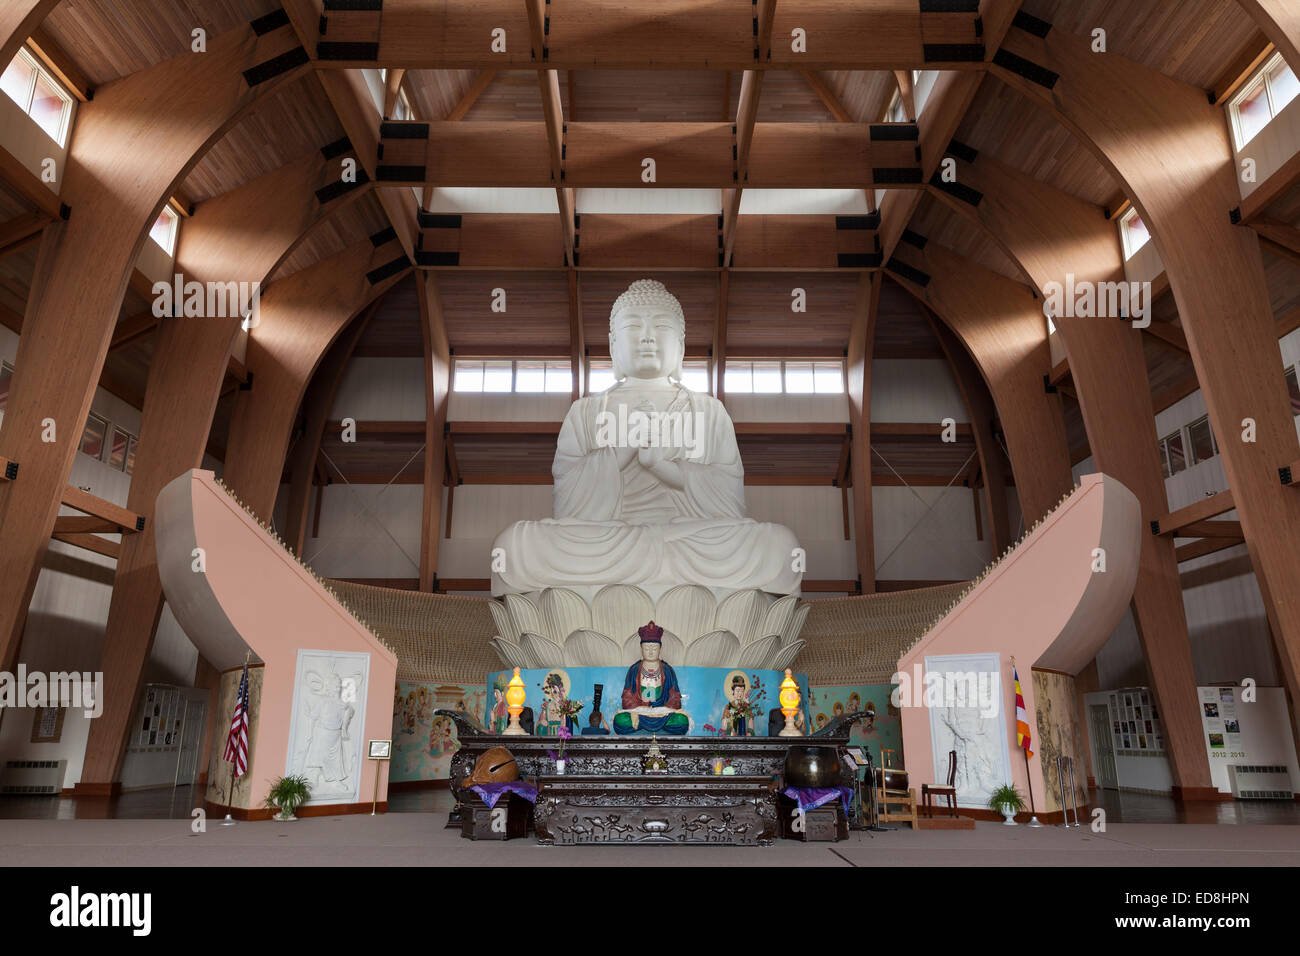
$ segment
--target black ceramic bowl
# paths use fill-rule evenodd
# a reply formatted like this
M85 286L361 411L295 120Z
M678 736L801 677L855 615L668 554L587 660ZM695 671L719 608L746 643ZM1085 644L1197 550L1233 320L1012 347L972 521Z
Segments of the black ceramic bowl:
M790 747L785 761L784 778L786 786L809 789L834 787L840 784L840 763L834 747L800 745Z

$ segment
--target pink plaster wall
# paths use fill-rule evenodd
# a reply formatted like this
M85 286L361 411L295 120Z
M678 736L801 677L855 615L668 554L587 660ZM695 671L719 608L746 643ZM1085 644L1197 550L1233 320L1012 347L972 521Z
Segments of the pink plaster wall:
M1031 669L1036 666L1077 674L1110 637L1132 598L1142 534L1140 508L1131 491L1111 477L1097 474L1082 477L1080 488L1046 517L1038 527L967 594L964 599L899 660L899 672L923 678L926 656L985 653L1000 654L1002 718L1010 747L1012 782L1027 799L1030 785L1039 811L1044 807L1043 773L1038 757L1036 713ZM903 749L911 787L936 781L928 707L901 706ZM1033 739L1029 774L1017 742L1012 658L1016 663ZM1094 548L1105 549L1106 572L1093 572Z
M194 470L171 483L160 495L155 529L160 541L160 572L166 593L183 628L212 664L222 669L243 663L243 651L232 642L232 632L265 664L260 710L250 732L248 807L261 807L272 780L286 772L297 650L366 652L370 657L363 732L365 740L391 738L391 710L397 663L395 654L363 627L310 573L215 483L213 472ZM380 771L379 800L387 799L387 770L365 757L365 744L358 802L370 802L374 793L376 768ZM206 573L196 573L178 565L195 545L206 552Z

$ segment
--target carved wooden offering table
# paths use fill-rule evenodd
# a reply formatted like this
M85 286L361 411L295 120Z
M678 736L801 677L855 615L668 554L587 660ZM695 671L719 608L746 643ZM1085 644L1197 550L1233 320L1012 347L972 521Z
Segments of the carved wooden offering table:
M632 776L547 776L540 779L534 822L538 843L550 845L578 845L582 844L771 845L777 836L775 781L768 776L700 776L647 774Z

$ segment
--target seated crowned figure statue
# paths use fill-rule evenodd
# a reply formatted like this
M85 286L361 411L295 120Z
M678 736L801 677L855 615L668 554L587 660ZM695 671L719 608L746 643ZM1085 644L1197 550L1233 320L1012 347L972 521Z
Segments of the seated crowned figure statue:
M613 722L614 733L621 735L643 733L682 735L689 729L690 717L681 710L682 702L680 689L674 669L660 658L661 644L664 630L652 621L637 630L641 643L642 659L630 667L625 678L622 700L623 709L616 713Z
M657 280L638 280L617 298L611 311L609 336L616 383L602 393L580 398L569 409L559 435L553 463L554 518L516 522L494 541L504 560L492 576L493 595L538 591L548 587L571 588L589 600L605 584L632 584L646 590L654 601L672 586L688 583L710 587L717 595L743 588L797 595L803 573L793 570L797 540L788 528L747 518L744 497L744 472L731 419L720 400L686 388L681 381L686 319L679 301Z

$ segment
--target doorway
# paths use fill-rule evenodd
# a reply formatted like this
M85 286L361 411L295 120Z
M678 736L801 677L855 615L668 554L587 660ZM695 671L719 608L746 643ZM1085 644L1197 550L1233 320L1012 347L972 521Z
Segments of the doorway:
M1089 705L1089 733L1093 750L1093 763L1096 774L1098 786L1107 789L1119 789L1115 762L1111 724L1108 707L1104 705Z

